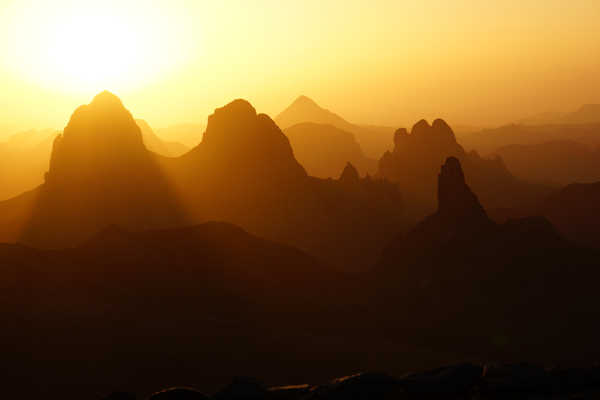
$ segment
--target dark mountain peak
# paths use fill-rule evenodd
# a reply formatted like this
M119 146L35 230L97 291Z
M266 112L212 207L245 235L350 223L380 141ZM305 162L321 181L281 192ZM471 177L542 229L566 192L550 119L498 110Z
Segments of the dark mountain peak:
M297 107L310 108L321 109L321 108L315 101L308 97L304 95L300 95L291 105L290 107Z
M442 119L437 119L432 123L432 128L435 132L450 136L454 138L454 133L451 127Z
M455 157L448 157L442 166L438 178L438 214L445 217L459 218L466 217L480 217L487 218L484 210L480 204L476 196L465 182L465 177L459 160Z
M224 106L216 109L214 113L215 116L227 114L234 114L238 116L252 116L256 115L256 110L247 100L243 99L236 99Z
M201 144L188 154L191 159L200 157L210 164L219 177L223 174L239 178L243 176L250 176L267 180L295 178L306 175L305 171L296 160L288 139L271 118L265 114L257 114L253 106L245 100L237 99L223 107L217 108L213 114L209 116L206 130Z
M287 128L302 122L312 122L332 125L338 128L348 130L352 128L353 126L335 113L323 108L311 99L305 96L300 96L274 119L283 130Z
M411 131L411 135L420 135L429 133L431 127L427 121L423 119L422 119L416 123L412 128Z
M394 142L395 146L399 146L405 140L409 137L409 136L408 132L406 128L400 128L395 131L394 136Z
M357 170L352 164L353 163L348 162L345 167L339 179L341 182L350 183L358 182L361 179Z

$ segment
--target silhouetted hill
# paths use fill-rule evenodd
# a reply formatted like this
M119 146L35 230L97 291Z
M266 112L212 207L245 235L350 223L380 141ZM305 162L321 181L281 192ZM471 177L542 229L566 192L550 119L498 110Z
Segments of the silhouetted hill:
M197 172L209 174L205 178L230 180L233 176L242 183L244 178L251 179L246 183L254 185L276 184L295 180L306 176L304 169L295 159L288 139L268 116L264 114L257 114L255 110L247 101L238 99L221 108L216 109L214 113L208 118L207 129L200 144L183 157L184 162L197 165L202 163L204 170Z
M117 97L110 93L104 92L96 96L90 104L78 108L73 114L63 133L55 138L48 171L45 175L45 183L26 196L29 201L21 201L23 196L0 203L0 218L3 222L0 234L3 242L19 240L39 246L62 246L75 244L106 226L117 224L130 228L145 229L184 222L182 214L157 163L157 156L145 149L139 127ZM19 237L10 236L19 231Z
M300 96L289 106L276 117L275 120L278 126L285 130L290 127L299 123L310 122L323 125L330 125L347 132L354 134L358 142L366 154L368 158L379 158L389 147L389 139L393 133L394 129L389 127L364 126L353 124L345 120L338 115L317 105L313 100L305 96Z
M182 155L190 149L181 143L169 141L165 141L158 137L146 121L140 119L136 119L136 124L140 127L144 144L147 149L161 155L169 157L176 157Z
M378 175L397 183L413 213L418 216L423 216L435 209L436 185L439 165L448 157L457 157L464 166L465 174L480 197L485 207L496 207L517 204L544 193L544 189L528 185L515 179L509 172L500 158L488 159L482 158L475 152L467 153L457 141L451 128L442 119L436 119L431 127L424 119L414 125L410 134L404 129L397 129L394 138L394 150L383 155L379 162Z
M596 283L600 275L597 265L600 253L575 246L562 238L546 218L536 217L509 220L500 226L489 218L464 180L464 175L457 158L447 158L439 177L439 210L422 221L410 232L399 237L389 245L376 269L379 288L388 305L400 318L390 322L390 329L410 330L419 343L430 348L461 350L481 358L504 359L518 356L536 360L583 359L590 354L599 354L600 349L595 338L600 331L600 325L595 317Z
M318 124L310 122L295 124L283 131L289 139L297 159L306 169L310 175L323 178L337 177L343 169L347 162L351 162L359 170L362 175L376 173L376 160L367 158L352 133L344 131L331 125Z
M490 154L500 147L517 144L524 145L529 145L540 144L553 141L561 141L565 140L577 142L595 147L600 145L600 123L592 123L590 124L556 124L529 126L521 124L520 125L512 124L493 129L489 129L466 135L461 138L461 142L468 150L475 150L483 154Z
M510 145L499 148L494 153L501 157L509 171L517 177L530 182L538 182L556 185L564 185L574 182L592 182L600 180L600 147L595 149L587 145L567 140L561 140L538 144L528 145Z
M51 398L78 399L117 386L153 391L182 381L224 384L234 371L251 370L260 374L275 374L281 355L297 360L319 351L325 351L336 336L325 332L338 324L334 304L339 304L344 278L318 264L315 259L296 249L257 238L232 225L212 222L196 226L177 229L139 232L128 232L112 226L76 248L48 251L32 249L21 245L0 245L2 300L0 308L4 323L1 367L3 371L3 395L12 398L38 398L44 393Z

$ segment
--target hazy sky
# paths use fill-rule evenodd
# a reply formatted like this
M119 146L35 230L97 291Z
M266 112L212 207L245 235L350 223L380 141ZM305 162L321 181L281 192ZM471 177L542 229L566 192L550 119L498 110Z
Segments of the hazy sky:
M0 132L31 127L63 127L76 106L89 102L96 93L106 88L119 95L136 117L143 118L156 127L183 122L202 122L213 109L239 97L249 99L258 110L274 116L300 94L306 95L353 122L395 125L412 124L416 119L442 117L455 124L495 125L547 110L572 110L584 103L600 103L600 0L412 0L350 0L158 1L12 1L0 0Z

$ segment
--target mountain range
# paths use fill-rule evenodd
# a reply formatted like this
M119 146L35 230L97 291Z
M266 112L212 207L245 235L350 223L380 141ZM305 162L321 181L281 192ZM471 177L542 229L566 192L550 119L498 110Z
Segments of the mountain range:
M45 130L35 130L20 132L12 136L5 142L0 144L0 200L8 199L36 187L44 182L44 174L48 169L54 138L62 133L58 131L47 129ZM144 120L137 119L136 122L142 130L142 137L144 144L147 149L163 156L172 157L178 156L186 152L190 148L177 142L171 142L161 139Z
M405 195L407 207L420 218L434 210L436 202L437 170L447 157L457 157L464 167L465 173L482 200L483 205L491 208L510 207L539 198L550 191L539 185L529 184L517 179L508 171L501 158L483 158L476 152L467 152L457 141L453 131L445 121L437 118L431 126L426 120L421 120L413 126L410 133L404 128L398 129L394 136L394 149L385 153L379 161L377 176L385 178L398 184L401 192Z

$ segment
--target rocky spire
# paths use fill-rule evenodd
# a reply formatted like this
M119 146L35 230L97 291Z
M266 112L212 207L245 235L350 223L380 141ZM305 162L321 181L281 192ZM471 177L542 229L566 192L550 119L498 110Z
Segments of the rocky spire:
M463 171L460 163L458 159L454 157L448 157L442 166L438 178L438 214L443 217L460 218L487 218L486 214L475 195L466 183Z

